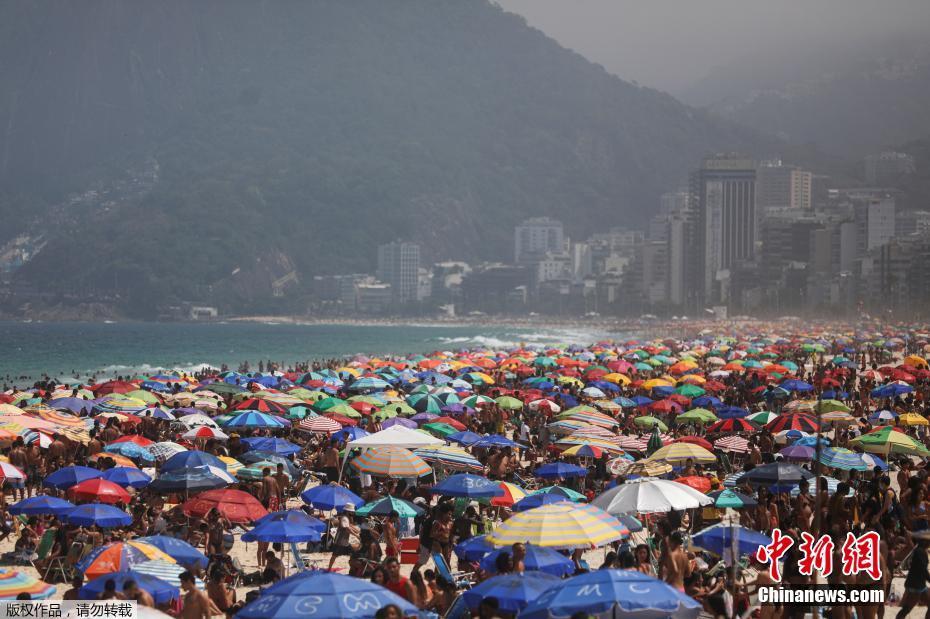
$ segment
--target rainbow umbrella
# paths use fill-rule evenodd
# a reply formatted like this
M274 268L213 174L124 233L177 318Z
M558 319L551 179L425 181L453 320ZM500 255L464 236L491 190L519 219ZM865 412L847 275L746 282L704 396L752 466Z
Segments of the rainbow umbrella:
M369 449L349 463L358 471L381 477L400 477L409 478L422 476L431 472L430 466L422 459L406 449L397 447L379 447Z
M654 461L664 461L672 463L681 463L690 460L696 463L711 463L716 462L716 456L711 452L693 443L679 442L663 446L650 456L649 460Z
M0 568L0 600L16 600L19 595L25 593L29 594L32 600L49 599L56 591L56 587L40 580L24 572L10 568Z
M152 544L134 541L114 542L94 549L90 554L75 565L76 570L84 574L85 578L92 579L110 573L128 569L146 561L159 560L176 563L175 559Z
M864 471L870 468L861 457L860 455L848 449L839 447L827 447L821 451L819 461L824 465L828 467L843 470L855 470Z
M605 545L629 535L629 530L614 517L601 509L585 504L558 502L518 513L499 526L488 536L488 540L496 546L507 546L517 543L530 543L538 546L558 548L590 548Z
M888 426L868 433L851 440L849 445L861 447L865 451L870 453L887 454L895 453L900 454L928 456L930 452L923 444L919 443L909 436Z
M518 485L507 482L499 482L499 485L505 493L501 496L494 497L490 500L491 505L500 506L510 506L527 496L526 491Z
M458 447L444 446L415 449L413 453L425 461L432 463L441 467L453 470L460 470L483 471L485 466L468 452Z

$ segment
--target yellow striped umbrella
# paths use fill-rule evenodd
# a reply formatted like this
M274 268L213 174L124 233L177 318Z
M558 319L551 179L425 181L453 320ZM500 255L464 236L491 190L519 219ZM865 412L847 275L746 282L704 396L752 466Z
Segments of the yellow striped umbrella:
M65 427L71 427L78 428L85 431L87 427L83 419L75 415L48 408L35 408L29 412L34 416L57 425Z
M499 482L499 486L504 490L504 495L497 497L493 497L490 502L493 506L510 506L526 497L527 495L525 490L518 485L508 482Z
M607 467L609 472L616 475L650 477L657 477L672 471L673 467L669 464L665 462L661 462L645 460L635 462L631 462L622 457L609 461Z
M625 451L614 442L605 439L594 437L585 437L572 435L554 443L558 448L563 449L565 454L574 455L569 451L576 447L587 445L599 448L613 454L621 454Z
M24 410L14 405L6 403L0 403L0 416L17 416L26 414Z
M897 424L903 426L930 425L927 419L919 414L910 412L901 415L897 420Z
M716 455L701 446L690 443L679 442L681 443L672 443L661 448L651 455L648 460L653 461L678 462L684 462L690 459L696 463L711 463L716 462Z
M229 456L219 456L219 459L226 465L227 471L231 474L235 474L236 471L244 467L244 464L233 458Z
M601 546L620 539L629 534L629 530L621 524L619 520L605 511L588 504L564 503L552 503L518 513L496 528L487 538L494 546L510 546L515 543L528 543L538 546L567 549L572 548L591 548Z
M410 478L425 475L431 472L430 466L422 459L406 449L397 447L380 447L367 450L361 455L353 460L351 464L356 470L380 477L397 477Z

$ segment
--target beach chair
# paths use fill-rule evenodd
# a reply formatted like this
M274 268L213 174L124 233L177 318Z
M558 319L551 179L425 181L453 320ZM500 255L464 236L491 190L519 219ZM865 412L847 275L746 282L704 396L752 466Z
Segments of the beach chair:
M452 572L442 553L434 552L431 555L436 568L437 575L441 577L448 582L453 583L457 589L465 589L469 588L474 584L474 580L472 579L473 573L459 572Z
M34 558L30 559L29 561L33 568L37 570L37 572L41 573L36 564L48 558L48 556L54 545L55 539L57 532L57 528L50 528L45 531L36 548Z
M51 558L43 578L46 581L50 581L50 575L60 575L63 582L69 581L73 576L74 565L85 555L86 544L77 541L72 543L66 555L59 555Z
M513 473L513 476L517 484L522 487L526 490L531 492L539 489L536 479L530 476L522 477L516 473Z

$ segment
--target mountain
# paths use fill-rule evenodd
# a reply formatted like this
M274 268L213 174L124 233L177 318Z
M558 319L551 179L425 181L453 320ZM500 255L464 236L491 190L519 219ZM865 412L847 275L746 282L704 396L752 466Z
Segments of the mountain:
M864 155L924 135L930 126L930 108L925 103L930 95L930 39L924 35L866 40L852 39L815 48L806 47L788 48L781 53L742 56L726 66L717 68L678 95L685 102L706 108L722 118L740 123L790 142L815 144L822 150L850 158L860 158Z
M623 82L486 0L159 0L85 0L75 3L46 0L1 0L0 5L0 211L0 255L16 289L53 297L48 303L89 296L112 299L132 315L153 315L156 305L186 300L215 303L230 311L265 311L300 293L315 274L372 271L378 243L398 239L419 242L430 259L509 259L513 225L529 216L549 215L562 219L573 238L610 226L639 226L648 219L659 194L677 186L704 153L719 150L771 153L773 142L684 105L667 94Z

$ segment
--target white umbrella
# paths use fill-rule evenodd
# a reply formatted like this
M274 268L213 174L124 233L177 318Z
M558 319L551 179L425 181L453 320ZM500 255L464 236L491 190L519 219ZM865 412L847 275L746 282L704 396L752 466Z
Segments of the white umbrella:
M147 446L147 448L158 461L163 461L178 453L186 451L188 449L174 442L166 441Z
M182 437L188 440L205 439L211 439L226 440L230 437L221 430L207 426L200 426L192 429L184 433Z
M191 414L179 418L178 421L189 428L206 427L217 429L219 428L218 424L211 418L202 414Z
M615 487L595 498L592 504L614 515L637 513L664 513L674 510L680 510L700 507L714 503L713 499L686 485L668 480L647 478L635 480Z

